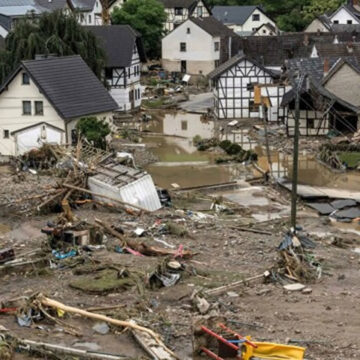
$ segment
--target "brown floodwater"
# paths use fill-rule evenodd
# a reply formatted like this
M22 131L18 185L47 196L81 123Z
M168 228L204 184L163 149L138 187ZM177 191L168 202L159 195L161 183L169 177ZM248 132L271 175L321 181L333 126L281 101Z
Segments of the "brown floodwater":
M235 129L228 135L221 134L218 130L214 121L205 119L203 115L178 111L153 112L153 120L141 125L142 130L153 134L143 137L143 142L149 145L151 149L159 158L159 162L147 167L148 172L152 175L157 185L164 187L168 187L175 183L183 187L206 185L237 180L243 178L248 174L248 170L242 164L222 165L215 164L214 160L217 155L211 152L199 152L193 144L193 138L197 135L204 139L214 137L216 131L220 134L221 140L228 139L239 144L246 150L253 149L258 155L258 165L265 170L269 169L265 149L257 144L248 134L248 130L244 129L239 130ZM299 183L308 185L347 189L360 191L360 173L356 171L349 171L341 173L333 171L319 162L311 155L302 152L299 157ZM276 178L292 178L292 156L273 151L271 151L271 163L272 175Z

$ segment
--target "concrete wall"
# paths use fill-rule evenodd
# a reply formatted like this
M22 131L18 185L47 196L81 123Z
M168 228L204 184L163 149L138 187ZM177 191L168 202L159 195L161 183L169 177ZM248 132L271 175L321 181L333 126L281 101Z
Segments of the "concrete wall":
M356 17L351 14L346 10L343 8L342 8L332 16L330 18L331 22L336 23L337 20L339 24L347 24L347 21L350 20L352 21L352 24L359 24L360 22Z
M64 122L52 106L45 97L38 89L30 78L30 85L22 85L22 71L20 71L14 79L0 95L0 154L5 155L15 155L15 137L10 134L8 139L4 138L5 130L9 130L9 133L41 122L45 122L61 129L65 130L65 126ZM32 115L23 115L22 101L31 101ZM35 115L35 101L43 101L43 115Z
M360 106L360 74L349 66L348 64L344 64L325 84L325 88L341 99L346 101L351 104L356 106Z
M187 61L187 73L196 75L201 71L205 75L214 69L215 60L220 60L220 37L213 37L199 27L191 21L187 20L172 32L162 39L162 63L165 70L170 71L180 71L180 65L181 61ZM180 43L182 42L186 43L186 51L184 52L180 51ZM219 51L215 51L215 42L219 42ZM186 33L188 28L190 29L190 33Z

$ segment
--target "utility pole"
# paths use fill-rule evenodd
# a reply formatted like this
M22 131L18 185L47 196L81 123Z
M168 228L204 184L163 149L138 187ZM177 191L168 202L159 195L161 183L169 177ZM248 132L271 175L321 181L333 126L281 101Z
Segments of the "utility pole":
M303 82L305 78L304 76L299 76L298 84L295 83L294 89L295 91L295 128L294 139L293 158L293 162L292 185L291 210L291 226L295 232L296 226L297 199L298 172L299 145L299 134L300 112L300 95L302 87Z

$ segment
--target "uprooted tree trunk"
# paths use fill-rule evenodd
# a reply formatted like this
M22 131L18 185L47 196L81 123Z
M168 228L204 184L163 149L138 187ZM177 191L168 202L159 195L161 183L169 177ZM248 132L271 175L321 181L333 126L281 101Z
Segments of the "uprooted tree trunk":
M142 332L150 336L157 343L159 347L163 348L173 359L180 359L177 355L168 348L166 346L162 341L159 334L148 328L143 327L133 322L125 321L114 319L104 315L89 312L75 307L69 306L55 300L48 298L41 294L39 294L36 300L40 305L62 310L65 312L80 315L92 319L106 322L113 325L118 326L129 328L136 331Z

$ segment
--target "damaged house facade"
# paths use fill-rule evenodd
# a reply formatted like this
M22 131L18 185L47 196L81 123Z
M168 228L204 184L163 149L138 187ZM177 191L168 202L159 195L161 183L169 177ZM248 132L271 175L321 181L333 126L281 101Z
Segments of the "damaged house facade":
M159 0L164 6L167 17L167 19L164 25L166 31L170 32L176 28L191 17L197 18L200 17L206 18L205 17L211 16L211 10L203 0Z
M256 118L260 117L260 106L254 102L254 96L255 86L262 84L273 84L278 75L272 71L267 69L253 60L248 58L243 54L239 54L224 63L209 74L214 96L214 114L217 119Z
M112 113L118 106L101 83L80 56L69 56L65 57L55 57L24 61L2 86L0 90L0 154L16 156L20 155L32 149L41 147L43 143L60 144L71 143L72 134L79 119L88 116L94 116L105 121L112 122Z
M186 73L192 75L206 75L232 56L233 40L238 37L235 33L213 17L207 17L205 18L191 18L183 23L162 39L162 65L165 70L169 72L180 73Z
M304 79L300 93L300 118L299 127L300 135L305 136L310 136L327 135L331 129L343 135L356 132L359 128L360 99L357 90L359 88L360 74L360 68L356 57L349 57L347 58L330 58L323 59L319 58L301 59L289 60L287 65L291 77L295 72L301 73ZM295 91L291 90L284 95L282 106L288 107L286 123L285 121L288 136L293 136L295 132Z
M146 61L145 51L143 45L140 35L128 25L114 25L110 26L95 26L87 27L99 40L106 54L106 62L103 74L109 88L110 93L118 105L118 111L130 111L140 107L142 99L142 94L140 80L142 63Z

